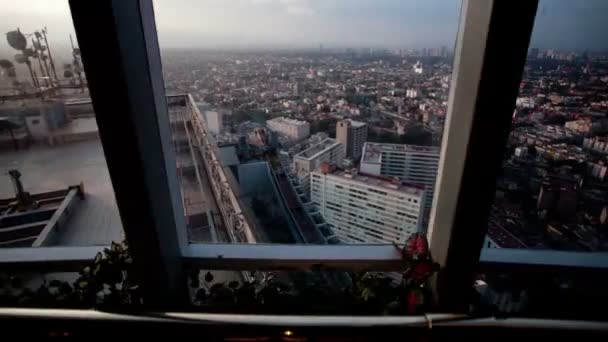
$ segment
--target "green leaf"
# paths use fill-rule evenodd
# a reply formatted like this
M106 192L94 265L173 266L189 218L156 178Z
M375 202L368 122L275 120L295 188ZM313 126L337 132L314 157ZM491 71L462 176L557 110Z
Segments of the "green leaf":
M103 259L103 254L100 252L98 252L95 257L94 260L94 264L98 265L99 264L100 264Z
M111 246L111 251L115 253L120 253L122 249L120 244L116 243L117 242L112 241Z

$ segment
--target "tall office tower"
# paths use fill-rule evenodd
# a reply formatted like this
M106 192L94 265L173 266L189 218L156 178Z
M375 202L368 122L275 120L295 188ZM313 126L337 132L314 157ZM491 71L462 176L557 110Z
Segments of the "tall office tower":
M293 167L303 191L310 197L310 173L320 167L321 164L325 162L336 165L341 165L345 156L345 153L343 145L335 139L328 138L295 155L293 162Z
M294 141L298 141L307 138L310 134L310 125L308 122L282 117L278 117L273 119L266 121L266 125L270 130L278 133L289 138Z
M361 172L374 175L391 176L396 176L405 182L417 184L421 184L425 186L427 195L425 199L424 211L425 221L427 220L431 209L435 185L440 154L440 149L436 147L396 144L372 143L368 142L364 145L360 168Z
M336 128L336 139L345 146L345 154L347 158L355 159L355 160L360 158L362 153L364 143L367 141L367 124L365 123L346 119L337 123Z
M411 234L421 231L425 193L424 188L407 185L395 178L368 175L357 173L357 170L347 171L331 168L328 164L324 164L311 174L311 202L318 207L323 217L341 241L347 243L388 243L393 242L404 243Z

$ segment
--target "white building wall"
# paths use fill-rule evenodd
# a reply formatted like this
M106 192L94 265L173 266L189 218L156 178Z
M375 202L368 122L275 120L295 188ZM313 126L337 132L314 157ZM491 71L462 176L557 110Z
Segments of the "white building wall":
M310 135L310 124L305 121L300 121L282 117L278 117L267 121L266 124L269 129L282 135L286 136L295 141L302 140L306 138Z
M223 123L222 113L221 113L217 111L206 111L205 113L205 117L207 121L208 128L212 133L216 134L220 134L222 129Z
M430 213L433 197L438 167L440 152L438 148L418 148L415 146L392 144L382 144L374 143L373 146L378 149L381 156L379 161L366 162L363 155L360 170L361 172L374 175L391 176L399 177L402 181L424 185L427 195L425 201L425 211L427 216Z
M336 143L333 143L309 158L303 157L302 154L309 150L306 150L294 157L293 165L295 172L300 184L307 195L310 196L310 182L309 177L310 173L320 167L322 163L326 162L337 166L341 166L345 157L345 150L342 144L333 139L327 139L319 144L327 143L327 141L333 141Z
M340 240L346 243L389 243L393 242L402 243L412 234L420 231L422 226L422 215L424 196L423 191L416 195L380 186L371 185L364 182L330 174L326 174L316 171L311 174L311 201L318 206L323 217L330 225Z

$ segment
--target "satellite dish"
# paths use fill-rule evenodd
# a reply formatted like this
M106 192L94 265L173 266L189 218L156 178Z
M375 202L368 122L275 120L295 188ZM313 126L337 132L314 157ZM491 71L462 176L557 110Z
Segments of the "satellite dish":
M16 54L14 57L16 62L20 64L23 64L28 62L28 57L27 57L23 54Z
M19 30L14 30L16 31L11 31L7 33L7 40L10 46L17 50L22 50L26 49L27 45L27 41L25 37Z
M68 70L65 70L64 73L64 77L67 78L72 78L73 76L73 75L72 71Z
M11 61L5 59L1 59L3 60L0 60L0 67L5 68L3 69L8 69L13 68L14 65L13 64Z

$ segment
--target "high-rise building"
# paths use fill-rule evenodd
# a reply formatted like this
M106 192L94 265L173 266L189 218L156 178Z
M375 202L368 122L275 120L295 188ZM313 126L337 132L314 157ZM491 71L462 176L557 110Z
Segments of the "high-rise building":
M427 194L424 207L425 217L427 217L431 209L440 154L439 147L420 146L414 145L396 144L374 143L368 142L364 145L360 168L362 173L374 175L391 176L398 176L403 182L425 185Z
M295 155L293 160L295 173L305 193L309 196L310 194L310 173L318 168L324 162L336 165L341 165L345 156L344 146L335 139L328 138Z
M205 114L205 118L207 122L208 127L211 132L215 134L220 134L222 129L223 123L222 113L218 111L206 111Z
M337 123L336 128L336 139L345 146L345 154L347 158L355 159L359 159L362 153L364 143L367 141L367 124L362 122L346 119Z
M347 243L388 243L392 242L403 243L412 234L422 230L422 213L425 195L423 187L410 186L403 183L396 178L388 178L357 173L356 169L349 171L336 169L332 171L328 164L324 164L311 174L311 199L313 204L318 207L321 214L341 241Z
M267 121L266 122L267 127L271 130L289 138L294 141L298 141L307 138L310 134L310 125L308 122L282 117L278 117Z

